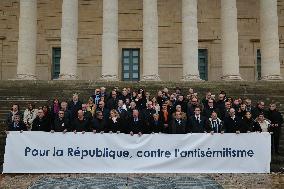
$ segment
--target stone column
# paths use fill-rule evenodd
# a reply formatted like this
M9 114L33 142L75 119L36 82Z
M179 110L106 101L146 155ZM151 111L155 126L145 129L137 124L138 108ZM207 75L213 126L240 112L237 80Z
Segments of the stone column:
M20 3L19 32L18 51L18 53L17 78L17 79L30 80L36 79L36 50L37 28L37 0L21 0Z
M198 37L197 16L197 0L182 0L182 52L183 72L183 76L182 80L185 81L201 81L200 76L199 78L198 61Z
M232 80L242 80L239 73L239 65L238 44L238 40L237 19L237 15L236 0L221 0L221 22L222 44L222 79L225 80L231 81Z
M260 0L260 32L261 54L261 70L262 80L280 80L282 79L280 71L279 50L279 44L278 27L277 4L277 0Z
M61 39L61 51L60 70L60 74L59 76L61 80L68 80L77 79L77 48L78 26L78 0L63 0L62 7L62 18Z
M158 17L157 4L157 0L143 0L143 67L142 80L145 81L158 81L160 80L158 70Z
M103 25L102 46L102 73L101 78L102 80L111 81L117 81L118 79L118 65L119 61L118 36L118 0L103 0Z

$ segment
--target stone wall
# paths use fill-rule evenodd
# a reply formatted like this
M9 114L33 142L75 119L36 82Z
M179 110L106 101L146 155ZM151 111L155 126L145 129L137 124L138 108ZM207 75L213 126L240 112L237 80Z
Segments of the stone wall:
M102 52L101 48L102 30L102 5L103 0L79 0L79 21L78 52L78 75L80 80L95 80L99 78L101 74L101 56ZM169 81L176 81L180 80L182 74L181 43L181 0L158 0L159 30L159 72L162 80ZM38 22L37 51L37 78L43 80L47 80L51 79L52 47L60 47L61 11L62 0L38 0ZM240 65L240 72L244 80L254 81L256 77L256 51L260 48L259 35L259 0L237 0L238 16L239 47ZM199 48L204 48L208 49L208 76L209 80L218 80L221 75L221 65L220 0L198 0L198 18L199 40ZM18 24L19 20L19 0L0 0L0 79L3 80L15 78L17 61ZM141 67L141 71L143 67L142 51L143 29L143 0L119 0L119 42L120 56L122 48L140 48ZM282 77L284 74L284 0L278 0L279 33L280 45L280 58ZM121 62L119 59L119 73L121 73Z

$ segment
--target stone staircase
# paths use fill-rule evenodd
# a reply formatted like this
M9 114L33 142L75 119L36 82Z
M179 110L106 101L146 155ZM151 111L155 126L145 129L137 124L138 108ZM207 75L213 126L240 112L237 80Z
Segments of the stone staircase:
M178 83L164 82L152 83L154 82L141 82L137 83L125 82L104 82L82 81L0 81L0 166L3 162L5 139L6 137L4 132L5 128L4 122L7 114L13 103L18 103L22 112L25 109L28 102L32 102L36 104L37 107L47 103L50 104L53 98L57 97L61 100L69 100L75 92L79 93L81 100L86 101L90 95L92 95L97 87L104 86L109 90L116 86L120 88L129 87L136 89L141 87L144 88L154 96L157 92L167 86L171 92L176 86L180 87L185 94L189 88L193 88L199 95L202 98L208 90L217 95L222 90L227 91L227 96L234 97L251 98L254 105L259 100L264 100L266 104L274 101L278 104L278 108L284 116L284 82L230 82L182 82ZM284 167L284 156L273 156L271 166L272 170L278 170ZM280 143L280 152L284 153L284 125L282 128L282 135Z

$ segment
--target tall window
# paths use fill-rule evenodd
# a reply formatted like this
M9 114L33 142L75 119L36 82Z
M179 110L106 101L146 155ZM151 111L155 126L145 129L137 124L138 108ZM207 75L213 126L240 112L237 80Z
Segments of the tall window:
M59 78L60 70L60 66L61 52L61 48L55 47L57 48L53 48L52 51L52 79L57 79Z
M257 79L260 80L262 76L261 75L261 53L260 49L257 49L257 69L256 67L257 73Z
M125 81L139 81L140 77L140 49L122 49L122 80Z
M206 49L198 49L198 65L200 77L200 79L207 81L208 79L208 50Z

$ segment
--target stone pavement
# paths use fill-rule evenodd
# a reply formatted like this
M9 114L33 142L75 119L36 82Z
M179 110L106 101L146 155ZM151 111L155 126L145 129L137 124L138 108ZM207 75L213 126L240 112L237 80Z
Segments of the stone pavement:
M141 189L152 189L157 188L168 189L181 188L179 189L188 188L226 188L230 189L245 188L268 189L280 189L284 188L284 174L276 173L272 173L268 174L4 174L0 175L0 188L9 189L24 189L28 188L32 189L65 188L74 188L78 189L82 188L86 189L88 188L105 189Z
M56 178L51 178L49 177L40 179L33 184L29 189L51 189L55 188L66 189L87 189L85 188L92 189L137 189L178 189L193 188L200 189L204 188L209 189L220 189L223 187L211 178L207 176L200 176L188 177L179 177L181 176L173 177L157 177L153 176L131 177L92 177L70 178L62 178L64 179Z

